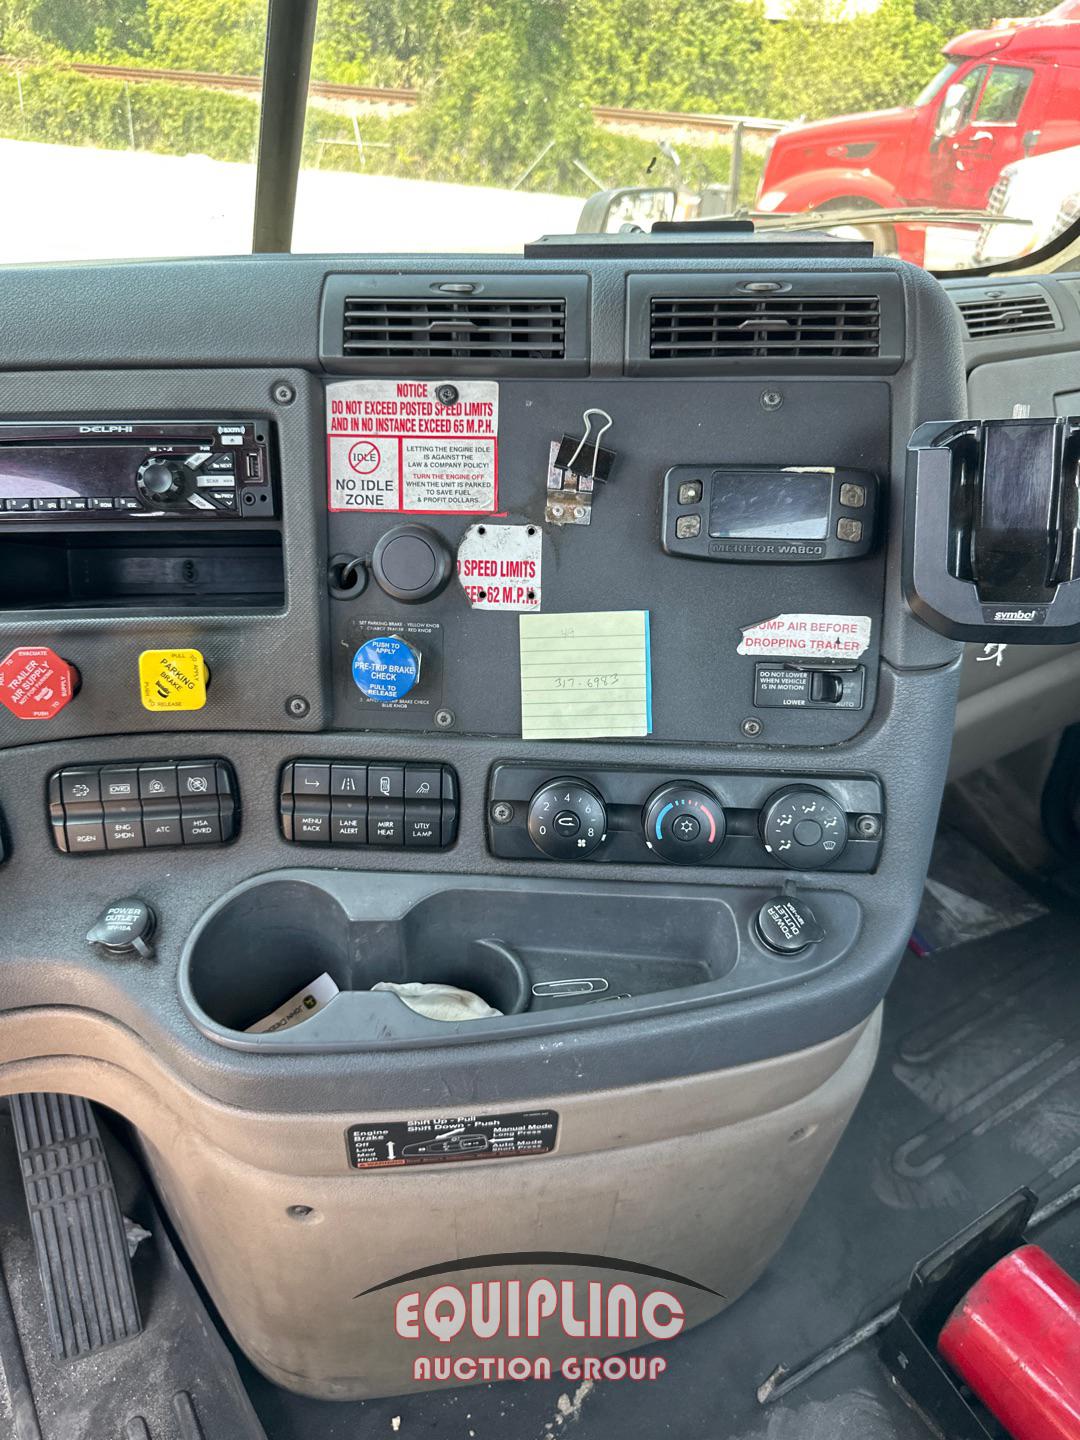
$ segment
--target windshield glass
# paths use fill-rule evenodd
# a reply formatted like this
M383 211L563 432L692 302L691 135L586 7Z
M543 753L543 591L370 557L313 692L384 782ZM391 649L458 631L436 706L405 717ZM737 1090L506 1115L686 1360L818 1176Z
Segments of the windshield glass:
M945 84L955 73L958 68L957 62L949 62L942 67L922 89L911 103L915 107L920 107L929 103L942 89Z
M1080 5L1060 9L1049 41L1036 0L1009 4L1007 16L990 0L564 0L320 0L292 244L302 251L516 252L537 235L751 213L761 228L808 223L872 238L878 251L944 270L1038 251L1076 213L1080 180ZM8 203L0 235L0 262L234 253L250 250L267 0L0 0L0 176ZM983 58L942 60L942 48L962 33L994 26L1003 44L972 46Z

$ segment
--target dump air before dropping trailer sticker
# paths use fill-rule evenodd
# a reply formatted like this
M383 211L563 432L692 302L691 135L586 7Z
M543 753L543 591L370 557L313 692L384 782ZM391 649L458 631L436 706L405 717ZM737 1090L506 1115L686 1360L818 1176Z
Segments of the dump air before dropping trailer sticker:
M872 622L869 616L796 613L785 613L743 628L737 653L765 658L820 659L856 660L870 646Z
M427 1118L374 1125L354 1124L345 1133L350 1168L364 1170L477 1160L491 1160L549 1153L555 1148L559 1115L550 1109L500 1114Z
M327 385L327 448L330 510L335 512L432 513L491 513L497 509L498 383L487 381L358 380L337 382Z

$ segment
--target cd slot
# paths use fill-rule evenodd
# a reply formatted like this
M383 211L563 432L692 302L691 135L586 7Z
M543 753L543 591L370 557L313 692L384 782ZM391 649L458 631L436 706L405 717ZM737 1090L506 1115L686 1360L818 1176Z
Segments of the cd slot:
M282 609L285 601L284 570L281 533L276 529L258 527L208 531L152 530L125 533L76 530L0 536L0 611L87 609L174 611Z

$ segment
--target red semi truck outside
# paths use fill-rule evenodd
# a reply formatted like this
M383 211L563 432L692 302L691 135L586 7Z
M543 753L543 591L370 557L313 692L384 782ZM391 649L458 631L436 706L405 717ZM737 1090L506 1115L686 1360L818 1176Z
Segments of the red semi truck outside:
M1049 14L963 34L945 46L946 64L910 106L846 116L801 125L780 133L773 143L758 192L758 209L780 213L871 207L931 206L953 208L984 208L1004 166L1021 158L1080 144L1080 0L1068 0ZM921 259L922 234L909 225L897 227L900 250L908 259Z

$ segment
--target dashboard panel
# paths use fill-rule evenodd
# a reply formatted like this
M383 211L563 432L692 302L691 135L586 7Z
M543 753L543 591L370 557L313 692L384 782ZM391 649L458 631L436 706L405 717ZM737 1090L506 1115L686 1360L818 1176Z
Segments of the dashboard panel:
M393 1287L424 1263L480 1277L471 1257L569 1252L695 1278L683 1291L691 1324L742 1293L775 1252L824 1165L872 1070L883 996L912 932L946 773L962 646L916 622L902 592L907 445L916 426L964 414L964 358L956 308L935 280L901 263L755 242L727 256L719 240L705 253L535 245L525 257L276 257L0 270L0 1093L54 1090L92 1098L129 1120L163 1202L236 1341L273 1381L323 1398L402 1393L414 1380L392 1326ZM459 1006L448 1019L411 1005L432 987Z

